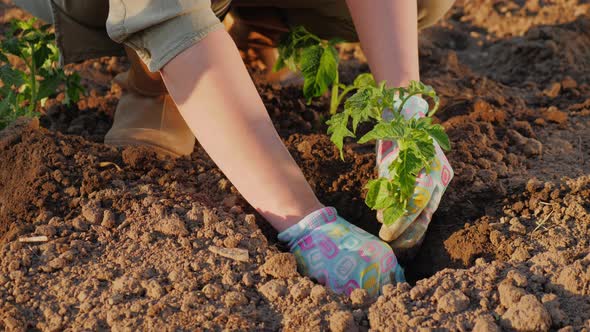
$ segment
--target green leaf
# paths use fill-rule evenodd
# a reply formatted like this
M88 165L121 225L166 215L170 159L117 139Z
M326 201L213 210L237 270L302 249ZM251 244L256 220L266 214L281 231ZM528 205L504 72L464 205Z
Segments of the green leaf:
M451 147L449 138L444 129L441 125L434 125L430 127L426 129L426 130L431 137L438 143L443 150L448 151L449 151Z
M46 62L49 58L51 54L51 49L46 45L48 44L43 44L34 52L33 56L33 60L37 66L38 67L42 67Z
M424 162L424 166L429 166L430 162L435 155L435 151L432 139L426 131L416 130L412 130L407 137L406 142L416 155L419 158Z
M318 97L324 94L335 80L337 75L338 65L338 54L335 48L331 47L332 46L325 47L321 45L314 45L303 50L301 57L301 71L304 78L303 94L308 101L313 97Z
M365 202L370 208L377 210L384 209L394 204L393 190L392 185L388 179L384 178L377 179L371 180L367 183L366 187L368 190Z
M7 63L8 63L9 60L8 60L7 56L3 53L1 51L1 47L0 49L0 61Z
M368 132L358 140L358 144L363 144L373 140L385 139L392 140L398 140L404 136L404 128L400 126L393 122L389 123L382 122L375 125L372 130Z
M19 70L13 69L8 65L4 65L0 67L0 79L5 86L13 86L17 88L24 84L25 80L24 79L24 73Z
M275 72L287 66L290 70L295 71L299 70L301 58L301 50L314 45L319 45L322 41L317 37L310 33L302 26L298 26L293 29L283 36L282 37L278 45L279 57L273 68Z
M84 89L80 83L81 78L78 73L74 73L66 76L66 83L65 98L63 103L67 105L78 102L80 100L80 96L84 94Z
M370 73L363 73L355 78L353 85L355 87L358 89L370 86L375 87L376 87L376 83L374 78L372 74Z
M391 206L387 208L383 211L383 220L384 225L389 226L396 222L400 218L403 216L406 211L406 209L403 205L398 203Z
M38 82L39 84L39 88L37 92L37 101L32 101L35 102L44 98L50 97L56 94L59 86L62 82L61 76L55 74L54 75L45 77L42 81Z
M379 121L381 118L381 113L379 105L381 98L380 91L378 88L367 86L367 87L360 89L353 95L346 100L345 105L345 111L351 115L352 119L353 132L356 132L358 125L371 119Z
M401 148L397 159L392 164L389 169L393 172L392 182L397 183L399 187L402 200L406 202L410 199L414 191L417 174L424 166L421 159L417 156L415 152L409 149L403 150ZM401 146L401 142L397 143Z
M343 153L343 149L344 139L347 137L355 137L354 133L349 130L348 127L349 115L345 113L337 113L330 118L326 123L328 126L328 134L331 135L330 139L336 146L339 150L341 159L344 159Z

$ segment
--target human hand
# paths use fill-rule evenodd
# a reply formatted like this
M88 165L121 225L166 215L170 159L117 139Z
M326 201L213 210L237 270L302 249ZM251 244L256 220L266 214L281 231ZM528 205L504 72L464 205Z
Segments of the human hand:
M376 237L351 224L339 216L333 207L325 207L310 214L297 224L280 233L278 239L288 243L291 251L295 256L301 273L308 276L329 287L337 293L344 293L348 295L356 288L365 288L371 297L379 294L381 287L394 281L401 282L405 281L403 271L390 247Z
M379 234L380 238L388 242L394 250L403 250L412 248L419 245L431 220L433 214L437 209L443 194L454 175L453 170L438 143L433 139L435 147L435 156L428 173L424 168L417 177L414 194L408 205L408 211L396 221L389 225L382 224ZM377 166L380 177L390 178L389 166L398 156L399 150L395 141L378 140L377 145ZM405 119L424 117L428 113L429 105L422 97L414 96L408 99L401 112ZM382 211L377 211L377 219L382 223L383 216Z

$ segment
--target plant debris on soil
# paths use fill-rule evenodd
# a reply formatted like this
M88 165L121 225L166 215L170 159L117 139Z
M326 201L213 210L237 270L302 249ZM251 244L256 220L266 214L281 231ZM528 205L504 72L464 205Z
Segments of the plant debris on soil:
M455 331L548 331L590 331L590 4L582 0L474 0L458 1L442 22L420 33L421 78L441 96L441 109L436 116L451 138L453 149L447 156L456 173L415 259L403 261L409 283L384 286L381 297L371 300L363 290L355 290L349 297L336 295L297 272L295 260L276 240L276 233L252 210L199 145L190 157L169 160L141 147L115 148L101 144L122 89L110 80L128 67L125 57L102 58L74 65L70 69L79 72L89 95L69 109L57 102L63 95L47 102L41 121L21 119L0 134L0 330L16 331L35 330L283 330L384 331L440 328ZM270 86L258 79L261 64L247 52L243 54L278 131L323 203L335 206L346 219L377 233L375 215L364 204L363 186L374 175L375 157L373 145L346 144L344 162L324 131L330 102L326 96L307 106L299 88ZM357 46L341 47L343 81L369 69ZM24 12L4 0L0 2L0 29L5 29L8 19L28 17Z

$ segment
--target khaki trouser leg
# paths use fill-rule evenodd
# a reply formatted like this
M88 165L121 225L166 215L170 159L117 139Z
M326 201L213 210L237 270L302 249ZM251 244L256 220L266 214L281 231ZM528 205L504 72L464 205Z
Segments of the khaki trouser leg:
M278 36L281 32L288 31L289 27L304 26L306 29L324 39L329 39L338 37L350 42L356 42L358 39L351 16L344 0L234 0L232 13L239 18L247 22L251 22L254 29L259 29L270 36ZM436 23L452 6L455 0L418 0L418 28L423 29Z

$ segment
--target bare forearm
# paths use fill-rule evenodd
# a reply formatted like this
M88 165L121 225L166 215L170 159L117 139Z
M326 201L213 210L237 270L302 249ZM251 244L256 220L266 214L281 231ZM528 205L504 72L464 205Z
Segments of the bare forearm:
M167 64L161 72L169 92L179 107L181 113L202 146L240 192L277 230L281 231L300 220L309 213L321 207L300 170L281 141L230 36L222 29L209 34L205 39L183 52Z
M362 47L372 72L378 82L386 80L389 86L404 86L411 80L419 80L418 36L417 13L417 4L415 0L346 0L347 4L354 22Z

